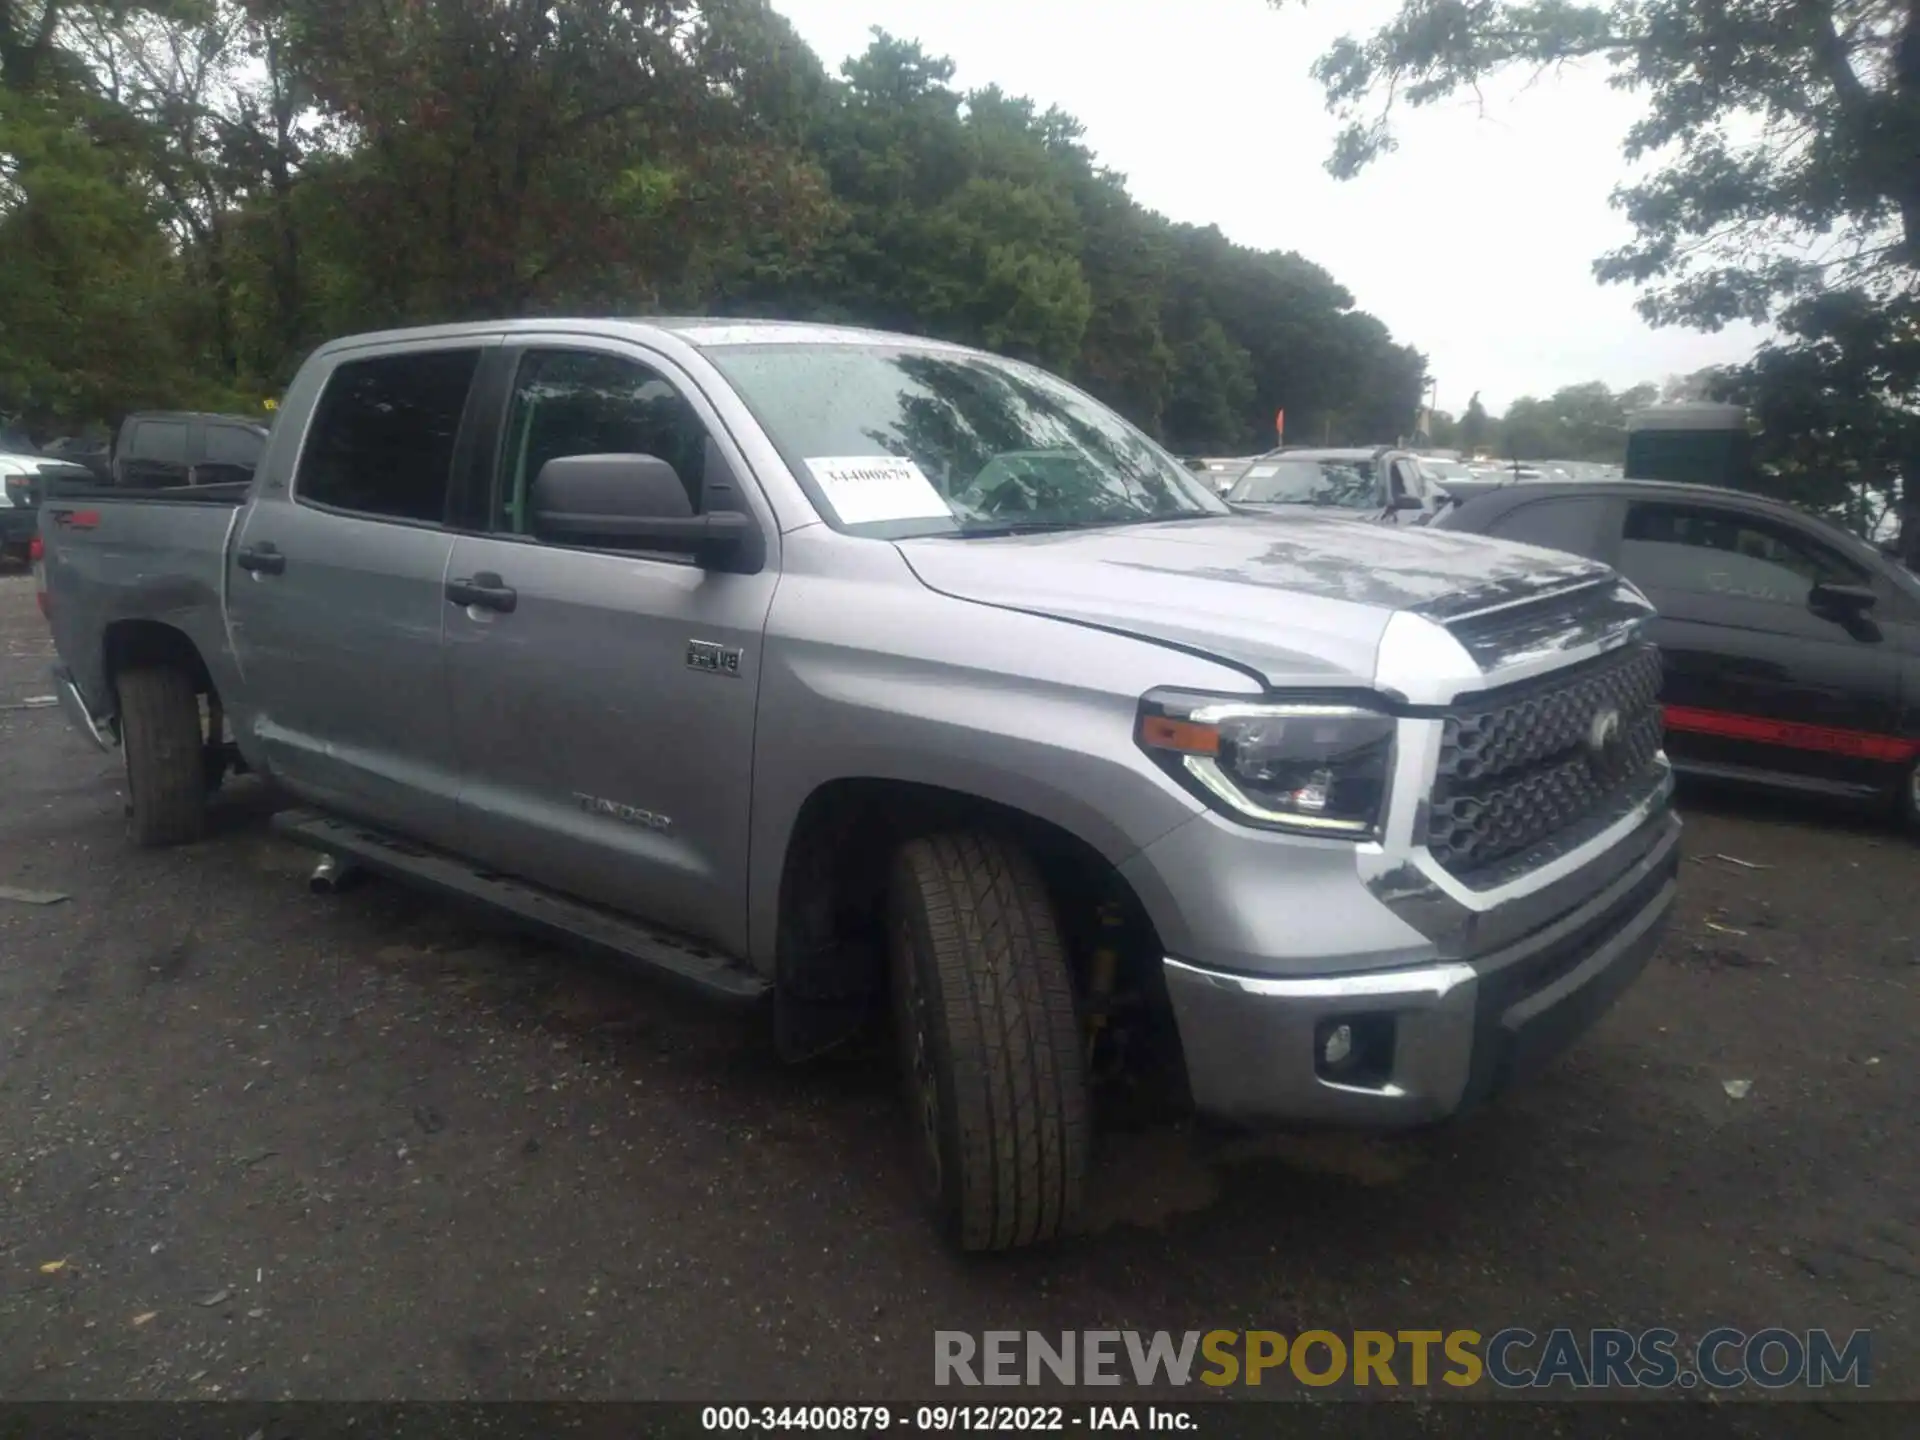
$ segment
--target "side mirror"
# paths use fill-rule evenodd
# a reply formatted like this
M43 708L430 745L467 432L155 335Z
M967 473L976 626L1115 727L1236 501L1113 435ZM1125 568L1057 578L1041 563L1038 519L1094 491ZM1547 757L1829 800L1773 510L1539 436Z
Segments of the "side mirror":
M1397 511L1421 510L1425 508L1422 500L1415 496L1404 493L1397 493L1394 497L1390 509Z
M696 514L684 483L671 465L658 457L641 454L601 454L560 457L546 463L535 478L529 498L532 532L538 539L619 550L659 550L688 554L709 568L730 569L759 531L751 515L735 510L719 510Z
M1815 585L1809 593L1808 606L1816 614L1843 619L1855 618L1876 607L1878 596L1870 586L1823 583Z

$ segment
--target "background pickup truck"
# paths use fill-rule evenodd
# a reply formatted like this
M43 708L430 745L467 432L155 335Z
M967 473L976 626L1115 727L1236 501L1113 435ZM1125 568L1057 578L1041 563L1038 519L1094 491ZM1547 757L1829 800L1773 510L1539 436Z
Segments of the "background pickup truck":
M200 835L209 782L236 759L295 799L280 828L338 860L435 886L735 1000L770 1000L781 1051L798 1060L891 1013L925 1194L944 1231L968 1249L1024 1245L1071 1226L1082 1195L1096 1101L1146 1077L1226 1121L1418 1125L1476 1102L1563 1047L1646 963L1674 893L1677 841L1643 598L1602 564L1479 538L1365 525L1307 508L1242 515L1120 417L1040 370L956 347L877 333L771 323L544 321L387 333L326 344L295 378L250 487L59 496L43 507L45 601L62 661L55 680L75 726L125 754L134 839L159 845Z
M268 428L246 417L194 412L138 412L123 419L109 465L114 484L134 488L164 488L248 482L266 444Z

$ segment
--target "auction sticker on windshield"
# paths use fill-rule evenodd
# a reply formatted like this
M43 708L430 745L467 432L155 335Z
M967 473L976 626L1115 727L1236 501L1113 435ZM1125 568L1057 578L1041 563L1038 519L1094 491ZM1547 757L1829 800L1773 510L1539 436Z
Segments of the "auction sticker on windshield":
M912 459L890 456L808 458L807 466L839 519L846 524L925 518L951 518L951 509Z

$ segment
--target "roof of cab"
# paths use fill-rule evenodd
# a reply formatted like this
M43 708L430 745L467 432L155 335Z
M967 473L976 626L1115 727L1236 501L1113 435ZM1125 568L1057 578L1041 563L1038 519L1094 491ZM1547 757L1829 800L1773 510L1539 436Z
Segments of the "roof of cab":
M1493 478L1468 487L1468 482L1449 482L1461 488L1460 508L1474 504L1478 513L1540 499L1603 496L1662 497L1681 503L1689 499L1739 503L1752 508L1802 518L1820 519L1788 502L1756 492L1684 482L1645 479L1609 478L1590 480L1545 480L1501 481Z
M426 341L476 339L520 333L576 332L581 334L622 335L640 338L663 332L697 348L758 344L879 345L961 353L979 353L951 342L861 327L769 319L683 316L600 317L574 316L471 322L386 330L339 337L320 348L327 351Z
M265 425L252 417L226 412L208 412L161 410L130 411L124 418L123 423L130 421L186 422L196 420L220 422L265 429Z

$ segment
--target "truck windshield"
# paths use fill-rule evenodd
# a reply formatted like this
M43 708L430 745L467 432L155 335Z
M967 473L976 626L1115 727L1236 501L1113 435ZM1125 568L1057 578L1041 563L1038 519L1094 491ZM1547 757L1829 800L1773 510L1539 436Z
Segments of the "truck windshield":
M1249 504L1299 504L1370 510L1380 509L1384 502L1377 470L1372 461L1363 459L1341 460L1273 459L1256 462L1228 494L1229 502Z
M900 347L808 344L716 346L706 351L755 415L824 516L850 532L897 539L917 535L970 535L1085 528L1229 514L1204 483L1116 414L1035 368L986 356Z

